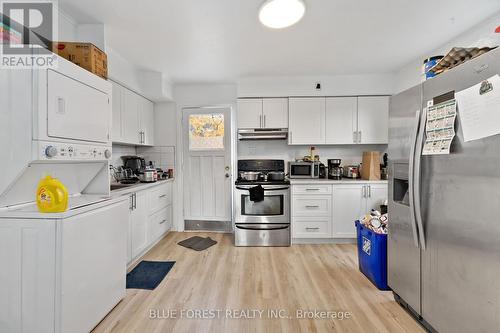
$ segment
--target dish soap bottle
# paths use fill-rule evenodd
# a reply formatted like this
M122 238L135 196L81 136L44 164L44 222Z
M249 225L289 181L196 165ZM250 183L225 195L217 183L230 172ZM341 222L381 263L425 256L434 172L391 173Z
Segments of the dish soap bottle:
M67 210L68 204L68 192L65 186L57 179L50 176L47 176L39 182L38 188L36 194L36 200L38 208L40 212L49 213L54 213L63 212Z

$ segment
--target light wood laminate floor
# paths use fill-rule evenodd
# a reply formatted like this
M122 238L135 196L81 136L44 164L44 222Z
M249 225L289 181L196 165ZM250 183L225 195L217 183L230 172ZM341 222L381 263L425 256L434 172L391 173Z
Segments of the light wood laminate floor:
M176 261L175 265L164 280L154 291L138 290L127 290L127 295L103 321L95 328L94 332L254 332L423 332L419 325L393 300L392 293L378 291L363 274L358 271L356 245L296 245L286 248L237 248L233 246L231 235L211 233L179 233L171 232L144 256L143 260ZM216 245L201 253L180 246L175 243L194 235L209 236L218 241ZM297 310L330 311L329 316L342 315L351 317L343 319L296 319ZM218 316L216 310L220 310L219 319L189 319L195 312L189 310L213 310L204 317ZM177 312L174 319L150 319L150 311L166 318L172 310ZM281 310L282 319L270 319L268 309ZM229 318L254 313L256 318ZM261 317L251 310L264 310ZM229 315L226 311L237 310ZM249 309L244 313L239 311Z

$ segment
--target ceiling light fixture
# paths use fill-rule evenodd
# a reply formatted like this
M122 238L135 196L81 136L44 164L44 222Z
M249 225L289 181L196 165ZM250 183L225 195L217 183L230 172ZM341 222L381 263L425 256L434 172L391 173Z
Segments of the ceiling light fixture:
M264 26L275 29L279 29L291 26L301 20L305 12L305 3L301 0L266 0L260 8L259 13L259 19Z

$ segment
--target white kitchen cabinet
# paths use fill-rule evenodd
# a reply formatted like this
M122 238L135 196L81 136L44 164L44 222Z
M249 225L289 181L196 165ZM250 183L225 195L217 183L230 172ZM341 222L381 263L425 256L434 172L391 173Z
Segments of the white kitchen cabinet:
M154 145L154 129L155 125L154 118L154 105L151 101L124 87L117 83L112 82L113 90L113 105L112 138L113 142L134 145L143 145L150 146Z
M139 104L140 100L138 95L131 91L125 88L122 88L123 99L122 110L121 114L122 118L121 120L122 128L122 143L135 144L140 144L140 127Z
M292 238L297 239L309 239L332 238L332 185L318 184L308 184L306 185L292 185L292 202L291 206L292 224Z
M366 213L366 199L364 196L364 188L365 184L346 184L348 185L340 184L334 186L333 203L333 238L355 238L356 234L355 221L361 216Z
M123 95L122 91L123 89L120 85L112 81L111 80L112 86L112 141L119 142L123 141L122 124L122 110L123 100L122 102Z
M355 144L357 127L357 97L332 97L330 98L326 98L326 118L325 122L326 128L326 136L325 144Z
M263 128L288 128L288 98L263 98Z
M238 99L238 115L237 120L238 128L242 129L263 128L288 128L288 98L270 98L256 99L252 98L250 99Z
M262 128L262 119L263 99L238 99L237 104L237 124L239 129L243 129Z
M140 191L132 194L132 208L131 212L129 216L130 220L130 235L131 257L134 258L140 254L147 248L148 244L148 196L146 191Z
M333 238L356 238L356 230L354 222L364 215L369 213L373 209L380 210L380 205L387 199L388 191L387 184L356 183L358 184L344 184L334 185L333 190Z
M295 217L293 223L293 238L300 239L311 239L332 238L332 228L331 217L321 217L305 218Z
M150 248L167 232L171 229L173 224L172 209L172 182L169 181L160 183L152 187L129 195L129 221L128 228L129 232L127 248L127 263L131 263Z
M358 97L358 126L357 130L358 134L357 141L362 144L387 144L388 142L389 100L389 96L375 96L371 97Z
M325 144L325 103L326 99L323 97L315 97L311 98L289 98L289 145L295 145Z
M154 104L150 101L144 98L140 97L140 103L141 109L140 107L139 114L141 119L140 124L140 140L139 144L150 146L154 145Z
M380 206L388 199L388 184L368 184L366 196L367 196L366 209L367 213L373 209L380 210Z

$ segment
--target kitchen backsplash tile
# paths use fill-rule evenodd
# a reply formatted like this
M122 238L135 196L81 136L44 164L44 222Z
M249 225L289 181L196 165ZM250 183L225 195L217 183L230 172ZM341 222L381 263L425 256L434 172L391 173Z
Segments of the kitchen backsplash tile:
M286 141L238 141L237 148L237 159L284 159L286 162L301 158L309 153L310 146L289 146ZM320 155L320 160L326 164L328 159L338 158L342 159L342 165L356 165L362 162L362 155L364 151L380 151L382 156L387 150L387 145L355 145L315 146L316 150L316 154Z
M171 146L156 146L152 147L137 147L137 154L145 158L147 165L151 160L155 166L164 169L174 168L175 164L175 147Z
M121 145L117 144L113 144L112 147L112 153L111 164L116 167L124 165L123 164L123 160L122 162L121 156L132 155L137 155L137 151L135 146Z

